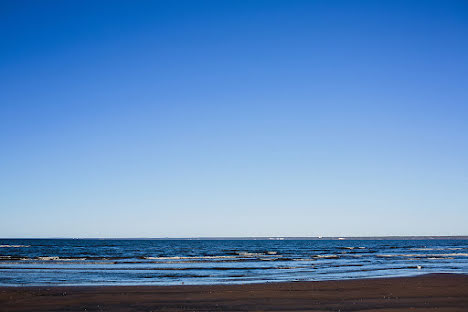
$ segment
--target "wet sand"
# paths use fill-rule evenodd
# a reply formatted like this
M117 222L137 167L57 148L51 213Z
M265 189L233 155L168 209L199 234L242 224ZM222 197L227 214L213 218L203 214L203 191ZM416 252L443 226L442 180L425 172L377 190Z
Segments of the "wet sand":
M368 312L427 311L468 311L468 275L444 274L433 274L415 277L309 282L271 283L244 285L180 286L132 286L70 287L0 287L0 311L364 311Z

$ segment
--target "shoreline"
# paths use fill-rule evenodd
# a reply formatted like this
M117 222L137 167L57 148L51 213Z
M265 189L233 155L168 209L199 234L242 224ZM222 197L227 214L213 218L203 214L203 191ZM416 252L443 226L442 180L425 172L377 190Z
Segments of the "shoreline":
M226 282L197 284L185 283L158 285L154 284L72 284L68 285L64 284L58 285L47 284L27 285L0 285L0 291L4 289L17 289L22 288L26 289L31 288L85 288L130 287L191 287L207 287L211 286L215 287L220 286L245 286L264 285L277 284L300 283L332 282L351 281L362 281L380 279L415 278L425 276L438 276L443 275L464 276L468 277L468 273L437 272L439 273L420 273L383 276L375 276L351 278L341 278L317 280L300 280L278 281L273 280L263 282L259 281L247 282L243 281L237 282Z
M424 311L437 308L437 311L468 311L468 274L457 274L441 273L414 276L317 281L275 282L244 284L192 285L162 286L0 286L0 311L180 311L285 311L361 311Z

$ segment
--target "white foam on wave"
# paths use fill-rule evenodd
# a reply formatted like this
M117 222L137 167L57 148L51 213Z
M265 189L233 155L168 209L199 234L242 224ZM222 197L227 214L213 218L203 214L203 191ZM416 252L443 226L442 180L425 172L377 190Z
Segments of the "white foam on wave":
M36 258L38 259L36 260L47 261L53 260L57 260L61 259L57 256L41 256Z
M146 256L148 257L144 257L144 259L151 260L185 260L204 259L215 259L238 258L235 256L182 256L162 257L156 257Z
M337 255L316 255L313 257L323 259L336 259L340 257Z
M448 247L446 248L412 248L409 250L418 251L434 251L439 250L437 251L446 250L461 250L464 248L458 247Z
M238 255L242 257L258 257L273 256L282 257L279 255L277 255L277 251L256 252L251 252L241 251L242 252L237 252Z
M227 255L221 256L223 255L215 256L162 256L158 257L148 256L143 257L144 259L149 260L207 260L235 259L243 258L262 257L268 257L269 259L273 256L277 257L281 257L281 255L277 255L277 251L269 251L265 253L243 252L237 252L237 255Z
M448 253L444 254L379 254L375 256L379 257L383 257L385 258L392 257L413 257L422 258L439 257L437 258L444 257L468 257L468 253Z
M21 259L23 260L48 261L84 261L87 259L85 258L61 258L57 256L40 256L35 259L31 259L27 258L28 259Z
M358 249L366 249L366 247L358 247L350 246L348 247L344 247L341 249L347 249L351 250Z
M0 248L25 248L30 247L30 245L0 245Z
M430 256L435 256L452 257L468 257L468 253L448 253L446 254L433 254Z
M304 268L304 266L279 266L281 267L277 267L276 269L287 270L291 269L295 269Z
M247 257L251 257L262 256L266 255L264 253L260 253L246 252L238 252L238 255L240 256Z

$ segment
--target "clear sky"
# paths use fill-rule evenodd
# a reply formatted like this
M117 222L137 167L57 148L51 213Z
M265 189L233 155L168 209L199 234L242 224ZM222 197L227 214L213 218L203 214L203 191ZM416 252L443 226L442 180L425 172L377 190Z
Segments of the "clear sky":
M0 11L0 237L182 237L205 236L468 235L468 1L276 1L1 1Z

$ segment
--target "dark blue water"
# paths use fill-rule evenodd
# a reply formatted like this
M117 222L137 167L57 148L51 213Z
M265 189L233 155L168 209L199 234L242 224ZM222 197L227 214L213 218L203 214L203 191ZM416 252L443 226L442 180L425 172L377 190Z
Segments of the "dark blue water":
M104 240L26 239L22 240L0 239L0 285L153 285L241 283L341 279L415 275L427 273L461 273L468 274L468 240Z

